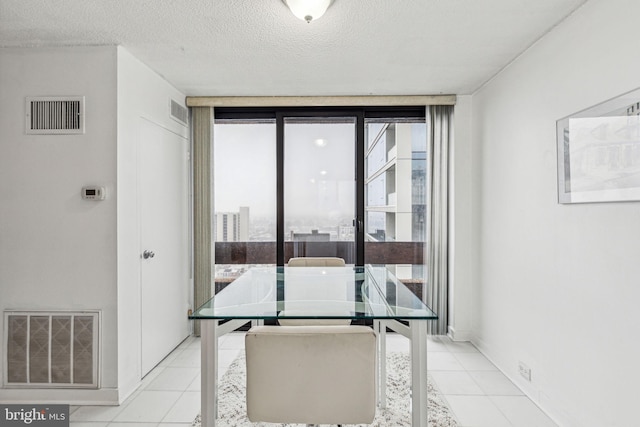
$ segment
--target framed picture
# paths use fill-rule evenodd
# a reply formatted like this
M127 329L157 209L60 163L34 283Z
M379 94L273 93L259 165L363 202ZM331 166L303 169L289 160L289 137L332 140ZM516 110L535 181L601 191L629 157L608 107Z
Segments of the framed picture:
M640 201L640 88L557 121L558 173L558 203L578 203L628 201Z

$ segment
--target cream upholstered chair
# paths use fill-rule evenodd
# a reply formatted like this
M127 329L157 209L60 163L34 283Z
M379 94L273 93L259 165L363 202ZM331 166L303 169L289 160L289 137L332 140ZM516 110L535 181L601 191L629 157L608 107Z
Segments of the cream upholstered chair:
M343 267L346 265L343 258L335 257L294 257L289 259L287 266L290 267ZM279 319L278 321L281 326L324 325L349 325L352 321L349 319ZM305 315L311 314L312 309L308 310L286 310L285 313L290 315L296 312Z
M287 265L290 267L299 267L303 266L312 267L336 267L345 266L345 262L344 259L337 257L293 257L288 261Z
M259 326L251 328L245 338L247 374L246 381L247 416L251 422L321 424L370 424L375 417L376 403L376 333L367 326L344 326Z

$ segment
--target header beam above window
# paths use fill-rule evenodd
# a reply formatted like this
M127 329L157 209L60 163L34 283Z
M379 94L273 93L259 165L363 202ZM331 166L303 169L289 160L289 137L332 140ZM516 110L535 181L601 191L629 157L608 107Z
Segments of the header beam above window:
M328 122L336 122L355 115L361 114L369 121L379 121L384 122L392 117L396 121L420 119L424 122L426 111L424 104L417 106L391 106L343 107L339 106L323 107L214 107L216 123L241 120L245 122L260 123L258 122L269 123L274 122L279 114L286 116L289 121L299 119L304 120L309 117L313 117L317 120L321 118Z
M406 106L429 105L456 105L456 95L417 95L399 96L264 96L254 97L250 96L192 97L186 97L186 103L188 107L356 107L379 106Z

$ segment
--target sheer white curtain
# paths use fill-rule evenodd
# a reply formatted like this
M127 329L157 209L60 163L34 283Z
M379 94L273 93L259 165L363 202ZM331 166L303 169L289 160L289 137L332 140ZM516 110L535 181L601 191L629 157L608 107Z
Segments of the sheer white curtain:
M447 334L448 320L448 210L449 186L448 181L449 167L449 145L452 137L453 107L448 105L426 106L426 115L428 127L427 141L428 177L427 198L428 204L427 255L427 277L425 302L438 316L438 321L428 322L428 333L442 335Z
M212 162L213 112L213 107L192 107L193 175L193 241L194 247L194 305L196 309L211 298L211 288L213 273L212 219L211 210L213 193L212 170L211 166ZM194 333L200 336L200 323L196 321L194 325Z

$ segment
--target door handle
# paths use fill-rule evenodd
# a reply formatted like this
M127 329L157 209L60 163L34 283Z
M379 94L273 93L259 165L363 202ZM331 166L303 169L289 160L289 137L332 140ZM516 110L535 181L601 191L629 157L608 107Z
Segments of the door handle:
M143 253L143 258L146 259L153 258L155 255L154 251L146 250Z

